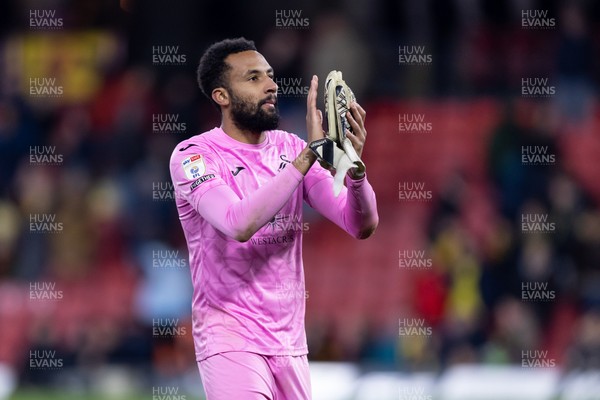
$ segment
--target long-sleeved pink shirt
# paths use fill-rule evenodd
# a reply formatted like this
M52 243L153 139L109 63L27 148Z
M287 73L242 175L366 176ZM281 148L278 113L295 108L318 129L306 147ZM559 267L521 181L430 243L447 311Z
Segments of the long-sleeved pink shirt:
M267 132L264 142L255 145L238 142L230 137L219 127L179 143L173 152L170 163L171 175L175 187L177 208L188 246L194 293L192 303L193 334L197 361L215 354L228 351L247 351L267 355L302 355L308 353L304 328L305 288L301 249L303 230L309 227L302 221L302 205L304 201L353 236L359 238L378 222L374 191L366 179L354 180L346 178L347 186L337 198L333 194L333 176L316 162L304 177L291 163L307 144L293 134L277 130Z

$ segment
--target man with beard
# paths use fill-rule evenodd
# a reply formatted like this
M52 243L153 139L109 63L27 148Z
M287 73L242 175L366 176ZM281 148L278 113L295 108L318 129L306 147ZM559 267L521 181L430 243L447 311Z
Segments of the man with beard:
M305 142L293 134L278 130L277 85L274 81L273 70L251 41L239 38L220 41L209 47L200 60L198 79L201 90L219 108L222 118L221 126L181 142L173 152L170 163L171 174L177 196L176 204L188 246L194 293L192 302L193 336L199 369L208 400L231 399L310 399L311 395L304 324L305 302L304 274L301 253L303 200L354 237L364 240L373 233L378 223L375 195L364 173L348 172L342 193L334 198L331 173L314 162L316 158ZM307 130L309 142L323 138L322 115L316 106L318 79L313 75L307 99ZM355 133L346 132L359 156L365 143L364 110L354 102L347 117Z

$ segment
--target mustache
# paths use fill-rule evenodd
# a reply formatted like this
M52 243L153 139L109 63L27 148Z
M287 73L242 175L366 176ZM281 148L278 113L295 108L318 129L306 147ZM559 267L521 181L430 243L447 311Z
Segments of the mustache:
M278 103L277 96L273 95L271 95L262 100L261 100L258 104L259 109L262 105L267 103L268 102L272 102L276 107Z

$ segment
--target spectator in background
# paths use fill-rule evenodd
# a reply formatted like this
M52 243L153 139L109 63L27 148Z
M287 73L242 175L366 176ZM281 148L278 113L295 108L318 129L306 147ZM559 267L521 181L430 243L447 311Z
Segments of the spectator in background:
M584 120L589 116L595 90L591 76L594 67L593 62L593 47L583 9L579 2L566 2L561 10L559 27L560 31L560 36L556 64L556 69L558 76L557 95L556 99L562 115L570 122L578 122Z

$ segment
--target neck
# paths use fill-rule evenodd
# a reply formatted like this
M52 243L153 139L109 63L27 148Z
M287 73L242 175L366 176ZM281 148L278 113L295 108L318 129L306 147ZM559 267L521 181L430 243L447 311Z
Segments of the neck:
M229 136L235 140L243 143L250 144L259 144L265 140L265 133L263 132L258 133L240 129L236 126L230 118L222 118L221 129Z

